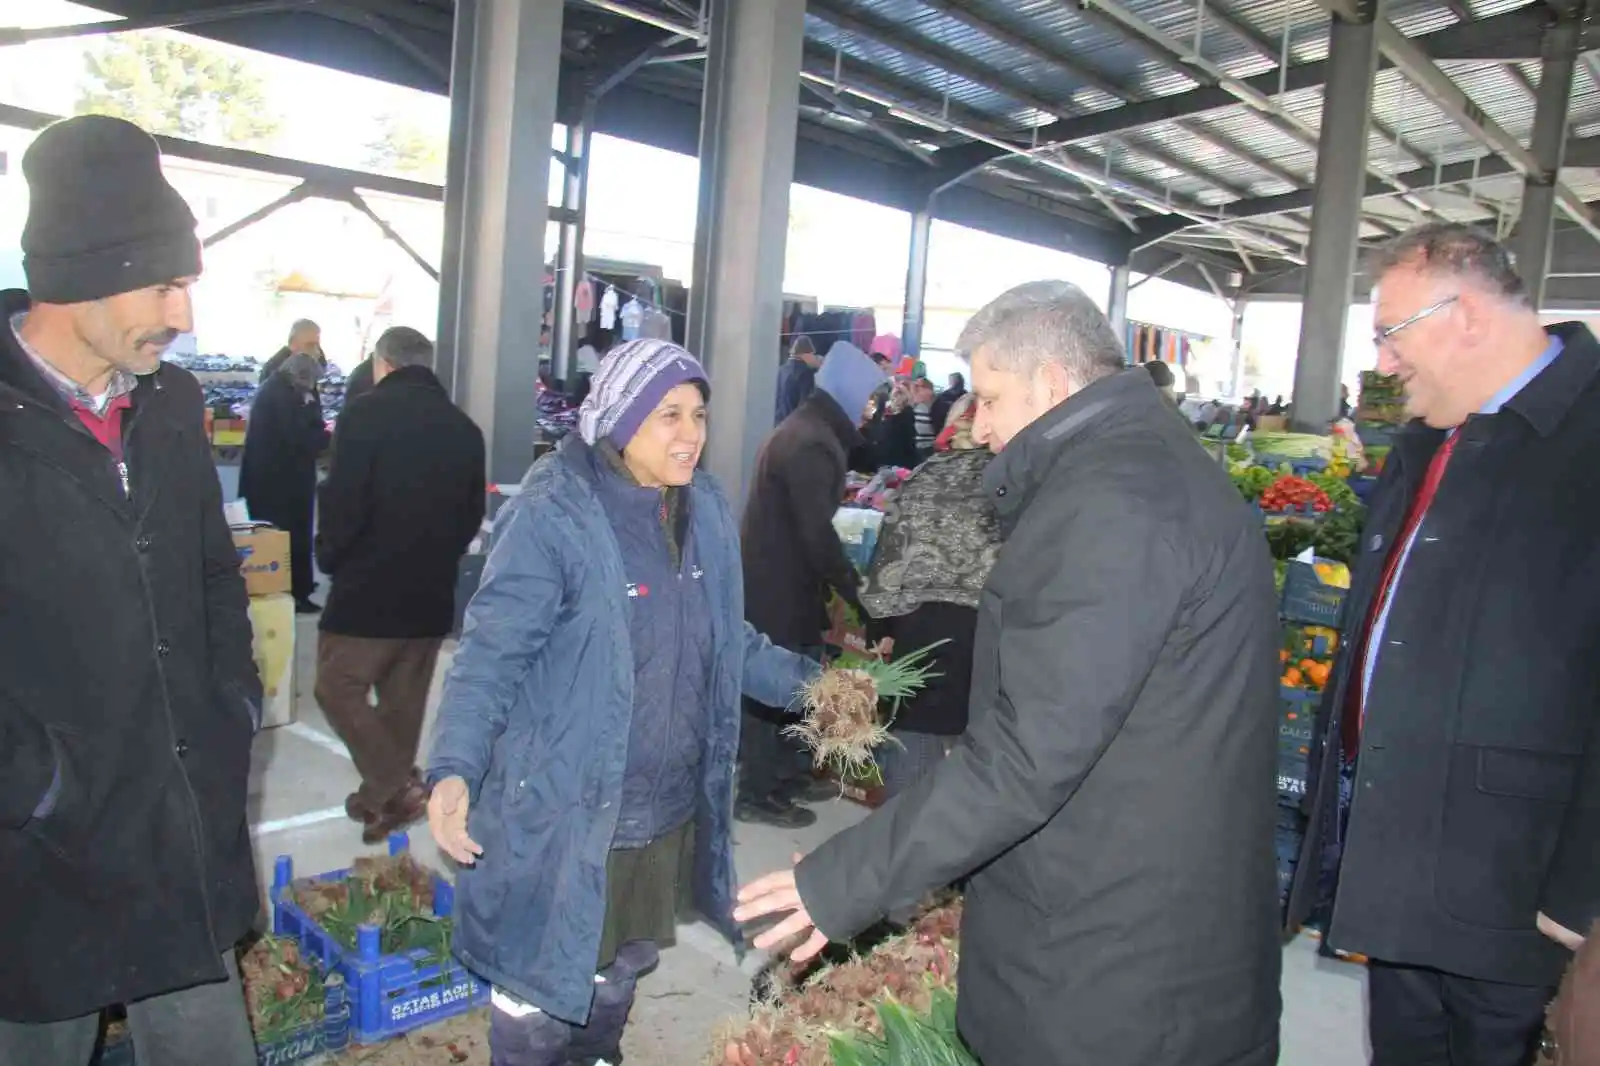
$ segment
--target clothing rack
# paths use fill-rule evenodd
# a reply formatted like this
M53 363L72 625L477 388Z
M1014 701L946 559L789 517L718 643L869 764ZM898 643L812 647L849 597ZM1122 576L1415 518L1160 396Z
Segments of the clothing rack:
M1130 320L1126 325L1124 339L1127 360L1130 366L1152 361L1160 361L1186 368L1196 345L1210 342L1212 338L1192 332Z

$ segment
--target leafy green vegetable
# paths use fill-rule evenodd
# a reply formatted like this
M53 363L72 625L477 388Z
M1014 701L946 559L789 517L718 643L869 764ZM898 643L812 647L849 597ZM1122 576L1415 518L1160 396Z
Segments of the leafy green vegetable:
M914 1012L891 996L876 1005L876 1011L883 1030L882 1038L859 1033L830 1034L829 1043L833 1066L979 1066L958 1035L955 1022L955 994L943 986L932 989L930 1009L925 1013Z

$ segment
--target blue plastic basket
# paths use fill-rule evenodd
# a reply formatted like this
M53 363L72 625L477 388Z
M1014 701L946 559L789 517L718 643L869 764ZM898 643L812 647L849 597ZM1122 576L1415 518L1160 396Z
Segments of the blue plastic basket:
M1300 815L1295 809L1280 804L1274 833L1279 899L1280 904L1286 903L1291 888L1303 838Z
M346 1000L344 980L339 973L331 973L325 979L325 998L324 1017L298 1027L277 1040L266 1043L257 1043L257 1066L289 1066L320 1054L344 1050L349 1045L350 1011ZM137 1066L136 1048L130 1035L115 1043L106 1045L90 1066Z
M1312 565L1292 559L1287 565L1280 609L1280 616L1287 621L1339 629L1348 590L1323 583Z
M277 1040L267 1043L257 1043L257 1066L287 1066L325 1052L338 1052L349 1045L350 1010L346 995L344 977L335 971L325 976L324 1018L301 1026Z
M358 948L353 953L341 945L295 902L292 887L294 881L291 857L277 857L272 894L274 932L299 938L306 955L323 960L330 972L342 974L349 1006L350 1034L357 1043L375 1043L468 1011L489 1001L490 986L451 958L439 963L424 952L383 955L380 950L381 931L375 926L362 926L358 931ZM434 912L441 917L450 916L453 910L453 885L434 873ZM403 831L389 837L390 856L408 851L409 839ZM310 877L310 881L342 881L352 871L345 869Z

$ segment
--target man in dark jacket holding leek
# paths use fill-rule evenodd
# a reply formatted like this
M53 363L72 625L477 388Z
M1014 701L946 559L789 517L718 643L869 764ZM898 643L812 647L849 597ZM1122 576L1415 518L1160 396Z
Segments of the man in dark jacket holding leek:
M86 115L41 131L21 161L31 200L22 242L29 292L0 293L0 635L0 935L11 960L0 986L0 1063L33 1066L86 1066L95 1048L103 1007L125 1003L140 1061L165 1066L253 1066L256 1058L233 951L260 911L246 813L250 748L261 705L245 592L203 423L203 394L192 375L159 359L173 337L192 328L189 287L201 270L194 216L162 174L158 146L147 133L121 120Z
M1531 1060L1562 971L1600 915L1600 561L1595 456L1600 453L1600 344L1579 322L1543 327L1508 253L1489 236L1459 224L1434 223L1400 235L1377 255L1373 270L1379 368L1403 380L1410 423L1397 435L1369 513L1344 615L1344 642L1321 707L1308 802L1311 820L1291 896L1290 922L1302 922L1332 892L1328 944L1367 957L1373 1066L1522 1066Z
M780 646L818 657L827 623L826 605L830 589L856 606L859 576L847 557L831 521L842 500L849 452L864 443L860 430L870 399L885 377L871 359L852 344L837 342L816 374L816 390L769 436L758 457L742 521L741 539L748 622ZM790 827L811 824L816 816L796 802L837 793L837 788L811 778L809 754L780 731L790 722L784 711L747 701L741 744L739 818Z
M1123 371L1122 345L1090 297L1066 282L1036 282L1007 292L972 318L958 346L973 359L977 438L999 454L983 473L1005 540L979 601L969 727L951 755L856 827L829 840L797 866L746 887L737 918L795 912L755 941L761 948L810 933L795 956L803 959L946 884L968 876L961 938L959 1028L979 1060L999 1066L1274 1066L1278 1057L1280 947L1273 848L1277 626L1270 559L1258 525L1222 471L1193 442L1142 370Z

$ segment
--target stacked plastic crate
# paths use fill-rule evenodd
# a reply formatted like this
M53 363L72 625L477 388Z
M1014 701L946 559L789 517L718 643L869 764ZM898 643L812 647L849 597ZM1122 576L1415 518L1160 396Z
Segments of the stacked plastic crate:
M1275 829L1280 899L1286 901L1299 851L1303 825L1300 807L1305 796L1317 712L1337 649L1347 589L1326 581L1314 563L1296 560L1287 565L1280 609L1283 631L1282 674L1280 679L1278 773L1279 811Z

